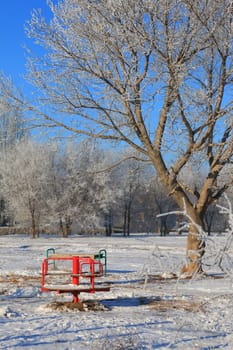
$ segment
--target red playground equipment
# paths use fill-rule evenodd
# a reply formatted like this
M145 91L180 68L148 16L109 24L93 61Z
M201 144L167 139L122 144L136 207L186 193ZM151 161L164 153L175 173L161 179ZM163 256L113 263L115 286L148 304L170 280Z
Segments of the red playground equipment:
M73 302L80 302L79 294L83 292L88 293L93 293L103 291L109 291L111 287L96 282L96 278L104 275L104 268L101 261L95 259L95 255L78 255L67 254L63 255L53 254L43 260L42 265L42 292L56 291L58 294L63 293L71 293L73 296ZM68 281L64 282L65 275L68 277Z

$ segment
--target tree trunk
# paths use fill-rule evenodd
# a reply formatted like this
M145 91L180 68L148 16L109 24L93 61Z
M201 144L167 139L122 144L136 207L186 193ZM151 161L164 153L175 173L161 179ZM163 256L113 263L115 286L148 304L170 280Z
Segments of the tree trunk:
M63 238L67 238L71 233L71 229L72 221L69 215L66 215L64 219L64 224L62 219L60 216L59 223L60 233Z
M205 243L203 240L204 224L203 219L205 212L207 208L208 188L210 188L206 186L206 191L200 196L195 204L191 202L189 198L180 185L175 181L171 187L172 191L171 190L171 195L178 205L183 212L186 217L189 221L189 225L187 241L186 246L186 255L187 263L183 267L181 272L187 276L193 276L194 274L202 272L202 258L205 252Z
M68 215L66 215L65 218L65 232L64 237L67 238L71 233L71 229L72 221L70 216Z
M203 225L201 219L196 216L194 220L194 218L192 218L193 222L189 224L189 230L187 239L186 252L187 262L183 267L181 272L187 276L193 276L194 274L202 272L202 263L201 259L205 252L205 242L202 237Z
M32 238L35 238L36 236L36 224L35 213L33 210L31 213L31 218L32 222L31 226L32 224L31 228L32 234Z
M59 221L59 227L61 236L64 237L64 230L62 218L60 218Z
M125 204L124 214L124 218L123 231L124 236L129 236L130 230L130 221L131 215L130 210L130 206L129 204Z
M123 235L126 236L126 232L127 222L127 206L125 203L124 212L124 216L123 231Z
M167 217L163 216L161 217L160 218L160 236L166 236L168 234L167 221Z
M36 231L35 233L37 237L38 239L40 235L40 215L39 212L36 216Z
M130 202L125 203L124 212L124 217L123 232L124 236L129 236L130 234L131 215L131 207L132 201L128 201Z
M130 230L131 216L131 204L128 205L127 218L127 230L126 235L129 236L130 234Z
M106 215L105 213L105 232L106 236L111 236L112 234L112 212L110 209Z

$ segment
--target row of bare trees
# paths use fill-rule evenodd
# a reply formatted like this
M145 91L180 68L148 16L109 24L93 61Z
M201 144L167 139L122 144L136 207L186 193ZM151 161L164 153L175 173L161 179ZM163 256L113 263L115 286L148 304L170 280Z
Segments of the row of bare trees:
M164 187L152 171L151 165L144 161L139 161L128 151L110 151L100 147L97 143L85 142L43 142L39 143L27 138L20 141L14 146L0 152L0 165L1 169L0 190L2 200L1 215L6 219L1 223L16 226L27 227L35 238L42 231L59 233L64 237L73 232L83 233L88 232L103 232L109 236L114 232L120 232L126 236L133 232L156 232L165 235L172 229L179 229L176 216L163 216L157 219L157 214L166 213L178 208L175 203L166 192ZM214 215L206 217L207 228L211 231L216 215L216 210L213 210ZM198 179L192 178L193 183Z
M23 140L14 147L5 152L1 153L1 194L8 206L6 206L16 222L27 226L29 221L33 238L40 230L40 225L58 224L65 237L70 231L72 222L75 218L81 228L86 227L97 226L98 213L102 210L104 211L107 204L111 197L110 189L106 185L108 181L108 174L104 173L100 175L96 174L96 170L99 166L98 157L102 156L88 144L79 145L78 149L73 145L66 144L66 147L60 147L56 144L42 143L36 143L30 140Z

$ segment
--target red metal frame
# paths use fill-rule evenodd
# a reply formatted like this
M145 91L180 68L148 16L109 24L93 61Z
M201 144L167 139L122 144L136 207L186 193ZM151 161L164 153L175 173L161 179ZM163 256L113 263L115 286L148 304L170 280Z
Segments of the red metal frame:
M95 277L103 276L104 272L103 264L98 260L94 260L91 256L68 255L62 255L64 256L56 255L52 255L44 259L42 263L42 278L41 282L43 287L41 288L43 292L56 291L58 294L63 293L73 293L73 302L80 302L79 295L82 292L94 293L97 291L108 291L111 289L107 286L103 287L95 286ZM56 261L55 260L72 261L72 271L68 272L71 277L71 286L69 289L69 285L63 286L49 286L45 285L45 279L48 274L52 275L59 274L59 271L49 270L49 261ZM80 278L89 278L90 286L82 285Z

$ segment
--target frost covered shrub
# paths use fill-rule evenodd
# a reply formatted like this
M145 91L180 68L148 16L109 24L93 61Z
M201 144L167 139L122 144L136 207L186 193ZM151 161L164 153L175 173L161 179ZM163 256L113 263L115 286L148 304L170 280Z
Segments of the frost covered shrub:
M157 216L178 215L183 216L186 220L181 228L188 230L190 225L195 225L198 231L198 234L203 245L205 253L201 257L201 266L205 272L220 272L226 275L232 276L233 272L233 258L231 253L233 237L233 214L232 205L230 201L226 195L225 198L226 205L216 205L219 210L219 214L225 216L227 223L227 228L220 234L216 234L211 236L199 226L194 223L191 218L187 213L185 206L183 211L173 211L168 213L164 213ZM156 249L156 255L154 250L151 256L156 256L157 260L159 260L161 271L165 272L164 268L166 267L164 261L162 254L160 255L159 249ZM166 271L170 271L167 268ZM195 275L191 276L195 278ZM169 260L167 256L167 261Z
M210 237L205 236L206 244L206 253L203 258L203 267L209 269L218 269L226 275L232 276L233 270L233 259L231 251L232 247L233 233L233 217L232 206L230 201L226 196L225 198L227 206L218 205L219 210L221 215L227 216L228 225L227 229L219 235L217 235Z

